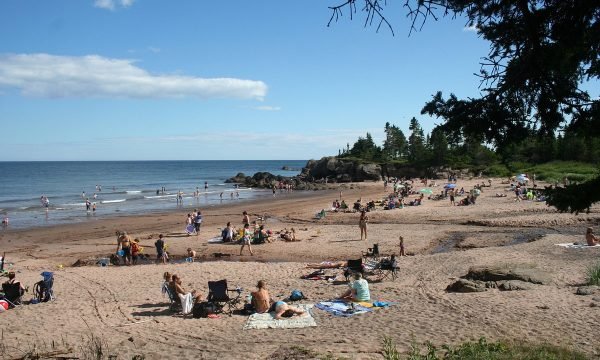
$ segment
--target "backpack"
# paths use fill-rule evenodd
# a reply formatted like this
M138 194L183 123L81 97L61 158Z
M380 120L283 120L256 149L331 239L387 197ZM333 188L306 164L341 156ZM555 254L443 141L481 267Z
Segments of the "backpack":
M290 295L289 298L290 301L297 301L301 300L305 298L303 294L300 290L293 290Z
M209 314L214 314L218 311L216 304L215 304L211 302L202 302L194 305L192 310L192 314L193 318L207 318Z

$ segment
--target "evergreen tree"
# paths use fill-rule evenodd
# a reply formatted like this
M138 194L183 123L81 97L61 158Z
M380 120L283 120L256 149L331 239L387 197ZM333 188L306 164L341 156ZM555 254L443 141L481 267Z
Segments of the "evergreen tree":
M403 132L395 125L391 125L388 121L385 125L385 130L386 138L383 145L383 156L385 160L396 160L400 159L405 156L406 152L407 145L407 141L405 136Z
M408 140L408 157L409 161L413 162L418 164L424 161L426 156L425 139L424 132L422 128L417 119L414 116L410 121L409 129L411 133Z

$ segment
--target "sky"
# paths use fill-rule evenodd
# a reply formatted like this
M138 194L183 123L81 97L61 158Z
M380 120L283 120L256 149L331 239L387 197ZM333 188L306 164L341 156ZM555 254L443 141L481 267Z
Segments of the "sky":
M301 2L274 0L249 1L69 0L0 1L0 128L3 135L0 144L0 161L109 160L185 160L308 159L337 154L339 149L370 132L379 145L383 142L385 122L399 126L408 137L408 122L414 115L428 133L440 120L420 115L421 107L438 91L463 97L479 96L478 64L490 47L463 18L428 21L420 32L409 34L410 24L400 4L390 5L386 11L395 35L385 28L364 27L364 15L358 12L351 21L347 12L329 27L330 7L343 1L306 0Z

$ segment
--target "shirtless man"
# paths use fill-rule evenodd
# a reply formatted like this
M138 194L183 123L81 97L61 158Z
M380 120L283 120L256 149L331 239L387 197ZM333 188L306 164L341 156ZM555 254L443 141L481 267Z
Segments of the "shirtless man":
M129 265L131 261L131 244L132 240L131 239L127 234L126 232L118 232L118 236L117 240L118 242L117 251L122 250L123 252L123 256L122 254L124 264Z

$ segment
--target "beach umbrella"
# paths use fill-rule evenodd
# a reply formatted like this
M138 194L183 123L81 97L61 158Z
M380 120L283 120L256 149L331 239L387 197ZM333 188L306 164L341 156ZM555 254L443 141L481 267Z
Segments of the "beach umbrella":
M456 184L452 183L448 183L450 184L447 184L443 187L449 189L454 189L456 186Z
M431 189L427 188L422 188L424 189L420 189L419 192L425 194L430 194L430 195L434 192Z

